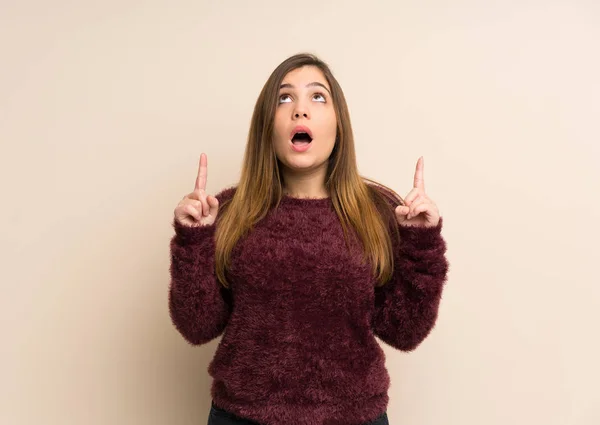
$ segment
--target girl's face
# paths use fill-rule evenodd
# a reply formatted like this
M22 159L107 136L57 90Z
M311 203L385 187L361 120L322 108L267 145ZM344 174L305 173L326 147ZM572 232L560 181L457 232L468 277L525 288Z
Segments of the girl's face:
M327 166L327 162L334 147L337 127L335 112L332 101L329 84L319 68L312 66L305 66L289 72L284 78L280 88L277 107L275 115L273 143L275 152L286 171L299 172L313 172Z

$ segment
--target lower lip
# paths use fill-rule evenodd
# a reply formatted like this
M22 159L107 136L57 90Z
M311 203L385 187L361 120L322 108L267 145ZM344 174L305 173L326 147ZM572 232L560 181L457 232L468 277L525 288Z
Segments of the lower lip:
M312 143L313 142L302 145L297 145L293 143L291 143L291 146L294 151L299 152L303 152L309 149Z

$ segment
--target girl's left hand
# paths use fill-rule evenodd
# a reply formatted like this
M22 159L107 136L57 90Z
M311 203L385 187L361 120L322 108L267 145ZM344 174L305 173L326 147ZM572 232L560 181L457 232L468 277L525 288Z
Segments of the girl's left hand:
M424 160L422 155L417 162L414 180L413 188L404 199L405 205L398 205L395 210L397 220L400 225L423 227L434 227L438 225L440 218L439 210L436 204L426 195L423 176Z

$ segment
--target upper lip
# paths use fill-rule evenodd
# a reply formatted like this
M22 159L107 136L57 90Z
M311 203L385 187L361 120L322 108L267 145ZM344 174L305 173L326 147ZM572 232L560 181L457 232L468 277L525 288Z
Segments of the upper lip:
M293 139L296 133L307 133L312 140L313 138L313 136L311 131L308 127L301 125L297 125L292 131L290 137L290 139Z

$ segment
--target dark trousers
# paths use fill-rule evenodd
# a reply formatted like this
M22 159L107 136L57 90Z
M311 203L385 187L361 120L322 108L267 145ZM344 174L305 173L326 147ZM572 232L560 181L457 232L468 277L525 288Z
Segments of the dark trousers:
M211 409L208 420L208 425L260 425L259 423L241 418L215 405L214 402L211 402ZM363 424L366 425L389 425L387 414L387 412L385 412L373 421Z

